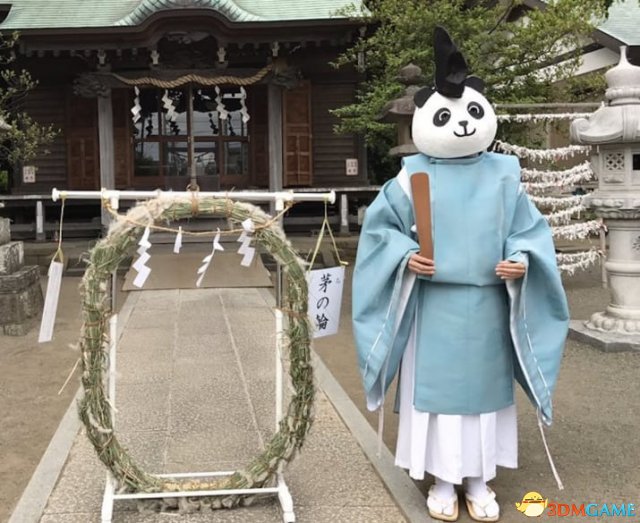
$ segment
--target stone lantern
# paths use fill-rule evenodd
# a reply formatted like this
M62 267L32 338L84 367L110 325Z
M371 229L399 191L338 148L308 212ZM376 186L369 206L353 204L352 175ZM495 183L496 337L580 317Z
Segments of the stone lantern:
M605 311L596 313L583 325L575 325L575 331L606 350L619 350L640 349L640 68L629 63L626 56L626 47L621 47L620 63L605 74L608 86L605 95L607 102L587 119L576 119L571 126L571 138L574 143L592 146L592 167L598 178L598 189L586 197L586 206L594 210L598 216L604 219L609 232L609 254L605 265L611 291L611 300Z
M393 156L407 156L418 152L412 140L411 133L411 126L413 114L415 109L414 98L415 93L424 85L421 68L413 64L409 64L401 69L397 78L399 82L406 86L405 93L402 97L391 101L386 104L378 120L385 123L395 123L397 127L397 141L398 145L392 148L388 153Z

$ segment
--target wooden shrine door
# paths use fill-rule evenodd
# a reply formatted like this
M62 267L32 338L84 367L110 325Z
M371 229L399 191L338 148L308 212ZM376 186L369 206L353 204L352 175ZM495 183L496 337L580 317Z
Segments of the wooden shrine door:
M114 168L115 188L120 189L127 189L133 187L132 181L133 161L133 142L131 130L132 124L130 109L131 105L130 92L128 89L113 89L112 94L113 120Z
M283 96L283 153L284 157L283 174L283 183L285 187L292 186L310 186L312 182L312 136L311 105L311 86L309 81L303 81L294 89L285 90Z
M266 85L254 85L251 90L252 95L250 98L250 112L251 118L249 122L250 128L251 175L250 178L250 184L255 187L264 188L269 188L269 133L268 128L269 124L268 107L268 93Z
M98 190L100 186L100 169L97 112L97 99L75 96L70 93L67 97L67 121L66 130L68 173L68 183L70 189L83 190Z

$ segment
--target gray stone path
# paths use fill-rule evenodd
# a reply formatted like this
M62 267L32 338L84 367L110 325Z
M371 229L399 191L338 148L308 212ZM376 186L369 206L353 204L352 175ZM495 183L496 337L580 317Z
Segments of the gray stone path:
M272 308L264 291L253 289L200 289L196 290L148 291L131 293L128 299L134 301L132 311L126 320L118 351L117 433L129 452L147 471L156 473L231 470L244 465L274 433L274 329ZM354 438L322 391L318 389L315 423L302 451L287 469L286 478L294 499L297 521L301 523L369 522L392 523L406 520ZM45 508L41 523L90 523L99 520L105 471L81 430L76 437L64 469ZM265 498L251 507L187 515L138 513L131 503L116 502L113 522L281 522L279 507L274 498Z

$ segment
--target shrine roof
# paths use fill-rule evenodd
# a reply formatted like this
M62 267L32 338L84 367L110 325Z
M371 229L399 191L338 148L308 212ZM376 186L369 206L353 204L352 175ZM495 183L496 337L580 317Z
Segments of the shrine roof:
M640 3L636 0L618 0L609 7L608 16L606 20L597 24L596 31L596 41L599 32L604 38L602 42L607 47L616 50L619 45L624 45L633 46L640 45L640 33L637 28L640 23ZM534 8L545 8L548 0L524 0L525 5Z
M219 13L232 23L309 21L313 20L328 21L349 18L340 11L351 5L362 8L362 0L154 0L15 0L4 5L11 5L8 15L0 25L0 30L66 29L121 27L133 27L141 24L154 14L165 11L209 10Z
M633 46L640 45L640 33L637 28L640 23L640 3L636 0L624 0L613 3L609 9L609 15L607 20L598 27L598 30L609 35L625 45Z

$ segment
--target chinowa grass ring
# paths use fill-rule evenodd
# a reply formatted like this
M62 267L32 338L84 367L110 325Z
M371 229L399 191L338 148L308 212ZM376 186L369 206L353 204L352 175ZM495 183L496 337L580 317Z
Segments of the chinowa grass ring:
M260 488L273 478L281 463L291 461L303 443L312 423L312 411L315 392L310 352L311 327L307 318L307 287L305 262L297 255L275 219L253 205L224 198L163 197L137 204L123 216L109 210L116 217L107 235L90 251L88 265L81 283L83 320L80 341L84 395L79 404L79 414L99 458L111 472L121 488L131 492L163 492ZM189 218L196 215L228 219L233 226L250 218L255 226L254 237L281 266L285 277L282 307L286 322L283 351L289 361L289 374L293 391L279 428L261 453L253 458L244 468L225 478L211 481L177 480L158 477L144 471L121 445L115 432L106 388L109 344L109 320L112 313L108 290L111 274L132 251L145 227L171 230L154 224ZM212 508L228 508L247 503L253 498L249 494L207 497L206 505Z

